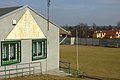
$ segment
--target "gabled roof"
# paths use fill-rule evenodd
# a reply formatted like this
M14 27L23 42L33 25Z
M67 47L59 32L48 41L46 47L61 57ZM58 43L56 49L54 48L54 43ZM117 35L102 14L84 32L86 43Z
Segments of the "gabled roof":
M13 13L18 11L22 9L28 8L34 12L38 15L45 19L46 21L47 19L37 12L30 7L26 5L27 6L22 6L12 7L4 8L0 8L0 19L7 16L12 14ZM68 31L67 31L54 23L50 21L50 23L54 25L59 28L60 28L60 33L63 34L68 34Z
M120 32L120 30L102 30L94 32L97 33L106 33L106 35L115 35L117 33L115 32Z
M18 6L16 7L12 7L4 8L0 8L0 16L5 15L6 14L19 8L23 6Z

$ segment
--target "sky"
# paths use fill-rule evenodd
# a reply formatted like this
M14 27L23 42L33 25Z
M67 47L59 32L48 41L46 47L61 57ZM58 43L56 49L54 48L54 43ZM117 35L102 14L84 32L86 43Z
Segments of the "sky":
M101 26L106 25L117 25L117 22L120 21L120 0L51 0L50 5L50 20L60 26L67 25L76 25L80 23L87 23L88 25L92 25L94 22L97 25ZM47 0L0 0L0 5L1 9L3 7L20 6L28 5L42 15L46 17L47 15Z

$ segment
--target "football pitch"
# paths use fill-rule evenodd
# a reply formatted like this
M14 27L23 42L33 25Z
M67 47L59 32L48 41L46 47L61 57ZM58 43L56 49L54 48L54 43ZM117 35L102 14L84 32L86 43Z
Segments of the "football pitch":
M79 48L78 53L79 51L79 57L78 55L79 61L79 70L85 72L87 75L92 76L96 76L109 78L113 78L120 79L120 48L110 48L106 47L92 46L83 46L79 45L78 48ZM75 45L60 45L60 59L61 61L70 62L71 64L71 68L76 69L77 57L77 46Z

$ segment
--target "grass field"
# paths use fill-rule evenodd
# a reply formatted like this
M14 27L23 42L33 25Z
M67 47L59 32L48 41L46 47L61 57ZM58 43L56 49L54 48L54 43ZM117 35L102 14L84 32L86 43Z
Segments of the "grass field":
M110 48L106 47L90 46L79 46L79 70L87 73L87 75L92 76L96 76L110 78L115 78L120 79L120 48ZM76 69L76 46L74 45L61 45L60 48L60 60L62 61L66 61L71 63L71 67L74 69Z

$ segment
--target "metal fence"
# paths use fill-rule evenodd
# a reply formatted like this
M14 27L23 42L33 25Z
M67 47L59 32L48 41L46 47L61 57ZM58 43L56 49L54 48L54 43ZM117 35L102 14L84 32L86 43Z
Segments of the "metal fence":
M59 64L60 71L61 70L65 72L76 76L80 76L81 75L80 70L72 69L71 66L70 62L59 61L61 62L59 62L60 66Z
M5 66L1 66L0 69L1 69L0 72L0 78L6 78L4 79L9 78L21 76L27 75L38 74L38 73L42 75L42 67L41 62L36 62L32 63L26 63L14 65Z
M71 38L67 38L62 44L69 44L70 45L74 43L75 44L84 45L98 46L102 46L115 47L120 47L120 39L103 39L89 38L79 38L77 43L76 41L76 37L75 39ZM73 41L74 39L74 42Z

